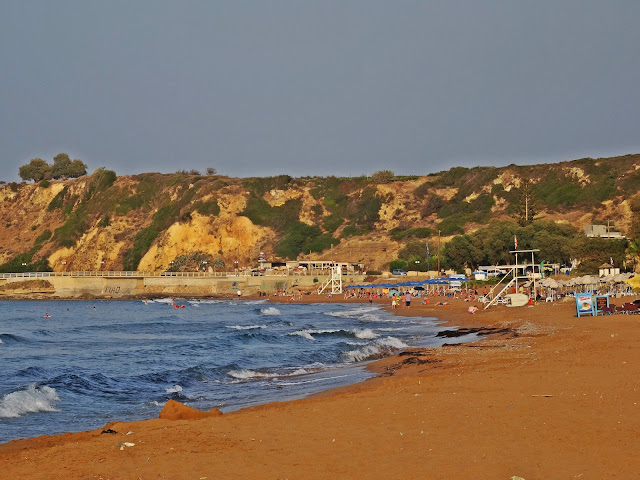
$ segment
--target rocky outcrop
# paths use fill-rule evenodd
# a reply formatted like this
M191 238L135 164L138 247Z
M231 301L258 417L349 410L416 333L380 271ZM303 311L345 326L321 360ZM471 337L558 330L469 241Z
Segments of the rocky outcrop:
M159 414L159 419L174 420L191 420L217 416L221 416L222 412L216 408L212 408L207 412L198 410L183 404L174 400L168 400L167 402Z

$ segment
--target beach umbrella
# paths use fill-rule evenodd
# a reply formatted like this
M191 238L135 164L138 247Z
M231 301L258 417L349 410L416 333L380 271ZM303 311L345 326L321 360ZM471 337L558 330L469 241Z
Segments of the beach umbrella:
M613 280L616 282L625 282L634 276L633 275L632 273L621 273L613 276Z
M631 285L633 289L640 289L640 275L636 275L626 280L625 283Z
M555 280L551 278L548 278L546 283L545 286L549 288L555 289L559 287L559 283Z

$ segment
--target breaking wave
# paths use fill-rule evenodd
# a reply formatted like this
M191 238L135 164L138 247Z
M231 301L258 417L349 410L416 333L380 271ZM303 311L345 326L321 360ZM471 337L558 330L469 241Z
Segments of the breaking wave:
M264 308L260 309L260 312L264 315L279 315L282 313L277 308L273 307L266 307L268 308Z
M179 385L174 385L174 387L171 387L166 389L166 393L172 394L175 393L179 393L183 391L183 388Z
M408 345L394 337L387 337L377 340L373 343L354 350L347 351L342 353L342 356L345 361L351 363L381 358L389 355L396 351L407 347Z
M43 386L39 388L33 383L24 390L15 391L4 396L0 402L0 418L16 418L28 413L45 412L54 412L58 410L55 407L55 402L60 400L55 389L47 386Z
M248 369L239 369L237 370L232 370L228 372L228 375L238 380L248 380L258 378L271 378L275 376L273 373L260 372Z
M345 330L343 329L308 329L295 331L288 334L290 336L300 336L309 340L316 340L315 335L336 335L350 338L367 339L373 339L378 337L379 335L374 332L370 329L366 328L364 329Z

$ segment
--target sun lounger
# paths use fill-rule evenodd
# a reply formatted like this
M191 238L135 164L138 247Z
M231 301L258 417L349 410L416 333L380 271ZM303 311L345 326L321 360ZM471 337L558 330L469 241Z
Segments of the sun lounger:
M602 313L606 315L610 315L613 313L615 313L615 307L617 307L613 304L611 304L611 305L607 307L603 307L601 310Z
M638 313L639 311L639 306L632 303L625 303L623 306L625 315L626 314L634 313Z

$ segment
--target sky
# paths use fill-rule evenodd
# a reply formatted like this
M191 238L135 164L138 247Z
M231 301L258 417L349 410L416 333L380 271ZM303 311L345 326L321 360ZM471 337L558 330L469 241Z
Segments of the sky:
M360 176L387 169L403 175L425 175L458 166L497 166L556 162L586 157L598 158L640 152L640 64L638 60L640 4L637 0L516 1L380 0L265 1L65 0L2 1L0 7L0 180L16 181L19 166L39 156L49 162L61 151L86 162L90 172L103 165L119 175L213 168L220 174L237 177L285 175L295 176Z

